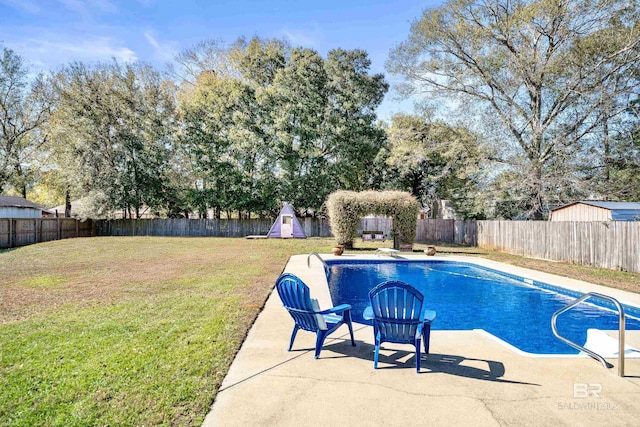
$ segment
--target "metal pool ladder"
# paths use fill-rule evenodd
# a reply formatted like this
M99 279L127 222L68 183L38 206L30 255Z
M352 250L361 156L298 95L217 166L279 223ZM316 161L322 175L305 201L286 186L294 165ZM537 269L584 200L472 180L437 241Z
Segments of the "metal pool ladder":
M553 332L556 337L565 343L581 351L586 353L596 360L600 361L605 368L610 368L611 366L602 356L561 336L558 332L556 322L559 315L567 311L588 299L592 297L608 301L614 304L618 310L619 318L619 330L618 339L619 343L618 368L618 375L624 378L624 360L625 338L625 315L623 307L615 298L595 292L589 292L575 300L565 307L557 311L552 315L551 322Z
M312 252L308 255L307 260L307 265L309 269L310 267L310 260L312 256L314 256L318 258L321 262L323 266L325 273L325 275L329 278L330 270L328 265L320 255L316 252Z

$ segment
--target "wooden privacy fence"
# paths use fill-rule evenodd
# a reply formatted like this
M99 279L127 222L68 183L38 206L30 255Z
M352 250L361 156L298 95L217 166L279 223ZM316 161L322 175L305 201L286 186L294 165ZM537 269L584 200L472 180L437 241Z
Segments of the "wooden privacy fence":
M432 219L417 219L415 242L429 243L450 243L462 245L475 246L477 241L477 232L476 221L472 220ZM391 218L381 217L366 217L361 219L360 225L358 229L358 235L361 235L363 231L382 231L386 238L392 239L392 227L393 223Z
M329 237L334 236L332 235L328 220L323 218L301 218L299 219L304 230L306 236L311 237Z
M477 230L476 221L472 220L432 219L417 219L415 242L428 243L448 243L471 246L475 246L477 241ZM358 231L358 236L364 231L382 231L386 238L392 239L392 219L383 217L368 217L362 219Z
M609 221L603 222L492 221L426 219L417 221L416 241L427 243L450 243L498 250L524 256L618 270L640 273L640 222ZM149 219L135 220L102 220L82 222L72 218L9 219L0 217L0 248L7 248L60 239L97 235L106 236L123 236L244 237L248 235L266 235L272 224L270 219L232 220ZM308 237L332 237L327 219L301 217L300 221ZM376 217L362 219L358 231L381 231L391 240L392 219Z
M244 237L248 235L262 235L267 234L273 221L254 219L248 220L228 219L230 220L207 219L118 219L116 220L98 220L96 224L96 234L103 236L156 236L179 237Z
M117 220L97 220L96 225L96 234L103 236L164 236L187 237L244 237L250 235L267 235L274 221L268 219L143 219L137 220L119 219ZM314 218L304 218L299 221L308 237L330 237L331 233L326 220Z
M93 235L93 220L88 220L83 222L72 218L0 218L0 248L8 248L27 245L35 243L56 240L79 237L89 237Z
M96 234L103 236L170 236L193 237L244 237L248 235L265 235L269 232L273 221L256 219L245 220L231 219L143 219L137 220L120 219L116 220L96 220ZM434 243L452 243L466 245L475 245L477 238L476 221L434 220L418 220L416 235L416 241ZM392 219L383 217L369 217L361 219L358 235L365 231L381 231L387 239L392 239ZM300 218L300 222L307 237L332 237L328 220L321 218Z
M469 246L476 246L478 233L477 226L477 221L473 220L434 219L433 219L417 220L416 235L416 241L430 243L450 243Z
M615 221L599 222L557 222L535 221L478 221L478 247L499 250L524 256L618 270L640 273L640 222Z

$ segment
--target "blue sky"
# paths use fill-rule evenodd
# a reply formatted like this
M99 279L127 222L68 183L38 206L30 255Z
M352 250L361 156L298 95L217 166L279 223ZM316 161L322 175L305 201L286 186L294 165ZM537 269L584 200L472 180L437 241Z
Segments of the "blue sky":
M384 63L391 48L407 38L411 21L420 17L424 9L442 4L442 0L356 1L317 0L312 2L300 0L171 1L167 0L0 0L0 43L24 57L35 70L51 70L75 60L86 62L107 61L114 57L122 61L143 60L160 69L178 52L203 40L217 38L231 43L241 36L251 36L287 38L295 45L312 48L324 55L332 48L365 49L370 55L373 72L384 72ZM396 101L390 91L379 111L380 116L387 119L394 112L411 110L413 103Z

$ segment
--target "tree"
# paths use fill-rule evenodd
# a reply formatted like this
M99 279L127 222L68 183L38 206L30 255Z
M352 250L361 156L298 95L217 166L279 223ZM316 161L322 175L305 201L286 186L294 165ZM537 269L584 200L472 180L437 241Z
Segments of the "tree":
M286 40L272 39L262 39L255 37L248 41L241 38L234 44L230 55L241 76L241 80L247 89L244 108L236 115L237 131L236 158L242 172L245 187L248 191L245 200L242 204L248 212L255 212L261 215L276 215L280 207L280 184L277 177L278 161L275 148L278 142L273 131L273 118L274 100L271 89L277 74L283 70L290 56L291 48Z
M199 42L192 47L185 49L174 58L176 64L169 64L169 73L178 80L181 85L195 86L200 75L204 72L213 72L220 76L231 76L236 74L230 55L230 49L223 41L215 39L210 39Z
M334 187L330 173L328 155L330 148L326 137L328 130L325 125L324 114L328 102L327 75L324 65L324 61L316 51L304 48L294 48L287 65L276 74L270 93L275 107L272 111L273 131L276 155L281 171L281 196L298 208L318 209Z
M198 183L190 191L200 211L209 208L261 213L277 213L278 199L291 202L303 213L317 212L330 192L338 188L361 189L370 185L370 165L384 141L384 134L375 124L375 109L388 88L381 75L368 75L370 61L364 51L332 50L326 60L311 49L291 48L285 40L240 39L228 47L216 43L200 45L179 57L188 76L199 70L198 79L183 83L181 95L184 130L181 138L182 146L192 161L191 166ZM221 185L232 190L220 194ZM225 58L224 66L219 65L221 58Z
M12 50L3 47L0 59L0 193L10 184L15 188L26 198L27 194L27 184L31 181L40 151L46 144L48 139L43 130L43 126L49 118L52 108L52 96L49 83L41 74L29 82L29 70L23 59Z
M68 168L67 178L71 184L81 188L86 193L104 193L106 208L123 210L127 216L139 218L147 208L154 212L171 211L171 190L167 186L169 172L174 149L172 138L175 122L174 114L175 98L173 86L161 78L159 74L148 66L141 64L121 64L115 62L88 67L81 63L75 63L59 72L56 79L56 88L59 98L59 105L55 117L53 130L60 149L58 153L59 168Z
M286 65L290 56L291 47L286 40L272 39L265 40L255 37L248 41L243 38L238 39L231 48L229 56L232 62L242 77L244 81L256 88L265 88L273 84L275 77Z
M193 205L201 214L205 214L208 209L212 208L218 216L222 210L229 212L240 207L241 194L244 189L241 175L234 158L234 116L244 105L245 89L241 83L234 80L216 76L214 72L204 72L199 76L195 87L181 102L181 117L184 129L180 139L181 148L186 152L191 162L196 182L191 192Z
M611 146L608 158L607 178L603 184L602 192L607 194L609 200L633 201L640 201L640 102L636 99L629 106L625 119L626 127L611 140Z
M563 166L562 178L575 172L579 156L584 156L590 139L606 118L615 116L621 112L619 100L639 84L631 71L640 58L638 16L638 8L636 2L571 0L560 2L553 0L450 0L441 7L426 10L421 18L412 24L410 37L392 52L388 65L389 71L405 76L407 93L429 92L437 99L449 98L464 106L472 104L489 109L501 126L501 145L513 144L514 148L504 155L497 153L495 160L519 167L519 181L523 184L519 195L527 212L535 219L541 219L545 205L557 198L560 188L575 181L554 182L553 178L558 166ZM557 161L566 155L570 162Z
M332 172L338 179L341 188L358 191L371 187L371 165L379 151L384 146L385 136L384 130L376 124L377 118L376 111L389 87L382 74L369 75L371 63L366 52L361 50L332 49L328 54L325 65L327 71L329 96L326 117L331 136L330 140L335 161Z
M292 201L295 206L308 208L317 212L331 192L337 189L360 190L371 187L371 165L384 142L384 133L376 124L375 110L389 87L381 74L369 75L370 60L365 52L360 50L349 51L338 49L330 51L326 60L312 50L299 48L292 50L287 66L277 73L272 87L274 111L274 129L276 134L278 162L283 171L282 193L286 200Z
M457 211L466 217L475 217L482 216L482 205L476 201L480 171L481 155L476 137L464 128L453 127L439 121L430 121L415 115L397 114L392 117L391 125L387 130L388 145L386 159L389 169L386 185L396 189L409 190L422 205L432 209L437 201L450 200Z
M277 211L278 205L274 134L268 131L272 126L272 111L271 98L265 93L278 69L283 68L288 49L287 43L277 40L263 40L254 38L249 41L240 39L228 47L216 42L204 42L178 56L181 66L188 71L187 75L199 73L196 81L184 81L181 87L181 104L180 109L183 128L180 139L182 149L189 162L189 169L196 178L188 192L194 208L203 214L211 207L217 216L222 211L237 210L249 215L253 212L262 215ZM222 65L220 58L226 59Z

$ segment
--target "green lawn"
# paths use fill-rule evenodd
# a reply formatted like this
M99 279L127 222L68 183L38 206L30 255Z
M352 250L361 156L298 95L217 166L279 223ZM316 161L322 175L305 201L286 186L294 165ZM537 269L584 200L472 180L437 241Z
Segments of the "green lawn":
M90 238L46 243L0 252L0 425L200 425L239 346L290 255L314 250L328 252L332 241L319 239L282 241L276 240L148 238Z
M65 240L0 251L0 425L200 425L235 354L290 255L315 251L327 253L333 244L332 239L282 240L256 240L209 238L187 238L109 237ZM464 252L561 274L605 284L611 282L640 283L639 275L532 260L482 250L438 247L441 252ZM382 245L378 243L357 244L361 249L369 250Z

